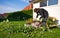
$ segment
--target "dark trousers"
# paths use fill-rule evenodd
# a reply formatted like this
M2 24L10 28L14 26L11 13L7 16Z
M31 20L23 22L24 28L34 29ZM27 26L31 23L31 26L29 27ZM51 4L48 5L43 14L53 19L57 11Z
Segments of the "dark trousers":
M46 17L47 18L42 18L42 25L45 29L49 29L47 22L48 18Z

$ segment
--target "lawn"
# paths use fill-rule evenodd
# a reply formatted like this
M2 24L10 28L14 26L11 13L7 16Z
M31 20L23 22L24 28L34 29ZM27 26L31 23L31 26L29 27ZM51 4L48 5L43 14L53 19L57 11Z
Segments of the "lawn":
M25 22L26 21L11 21L9 22L0 22L0 38L60 38L60 28L55 28L49 30L51 31L41 31L43 30L39 28L27 27L24 26Z

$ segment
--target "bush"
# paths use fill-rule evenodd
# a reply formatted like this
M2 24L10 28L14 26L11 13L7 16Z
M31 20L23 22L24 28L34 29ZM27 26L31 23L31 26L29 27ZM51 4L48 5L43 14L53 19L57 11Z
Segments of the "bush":
M34 19L30 18L26 20L27 25L28 24L33 22L33 20Z
M32 18L32 10L28 10L26 11L20 11L14 12L10 14L9 15L7 18L8 19L11 21L19 21L26 20L30 18Z
M54 17L49 17L47 21L47 24L50 25L57 25L58 23L58 19L57 19Z
M54 37L55 38L60 37L60 28L56 28L52 29L52 32L44 31L43 32L41 28L36 28L29 26L30 27L26 27L23 25L19 25L23 23L24 22L21 23L16 21L12 22L14 21L10 22L1 22L0 25L0 38L53 38ZM57 37L57 35L58 35L58 36Z

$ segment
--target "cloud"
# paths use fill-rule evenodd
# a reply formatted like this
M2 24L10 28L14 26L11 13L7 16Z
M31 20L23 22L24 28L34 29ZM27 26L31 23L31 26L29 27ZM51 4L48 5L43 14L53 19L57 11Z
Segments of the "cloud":
M6 2L4 3L8 5L6 6L9 6L20 10L22 8L19 6L22 6L15 3L10 2Z
M25 4L27 3L29 3L29 0L16 0L15 2L14 1L12 2L12 1L3 1L3 3L2 4L0 4L0 13L16 12L15 11L19 11L23 9L24 5L26 6ZM23 2L22 4L20 2ZM25 2L25 4L24 3ZM19 1L19 2L18 1ZM20 4L19 3L20 3ZM22 4L23 4L23 5Z
M21 10L21 8L14 4L10 2L5 2L6 5L2 4L4 5L0 5L0 14L6 13L13 12L20 10Z
M27 3L29 3L29 0L20 0Z
M11 7L9 6L0 5L0 12L1 14L4 13L8 13L6 12L10 13L8 12L14 12L19 10L21 9Z

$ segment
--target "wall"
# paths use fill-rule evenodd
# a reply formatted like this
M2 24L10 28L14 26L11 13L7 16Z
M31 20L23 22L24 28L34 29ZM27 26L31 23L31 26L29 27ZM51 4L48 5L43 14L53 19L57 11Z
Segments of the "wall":
M40 3L39 2L34 4L33 5L33 20L38 19L36 17L36 13L34 11L35 8L39 8L40 6L39 7Z
M59 21L59 25L60 23L60 15L59 17L60 13L60 6L59 5L55 5L53 6L41 7L47 10L49 14L49 16L56 17Z
M58 23L60 24L60 15L59 17L60 13L60 0L59 0L58 5L54 5L43 7L39 7L39 3L33 4L33 9L35 8L39 8L37 7L42 8L43 8L48 11L49 15L49 16L56 17L59 21ZM37 19L36 16L36 15L33 10L33 16L33 20Z
M60 5L60 0L58 0L58 5Z

